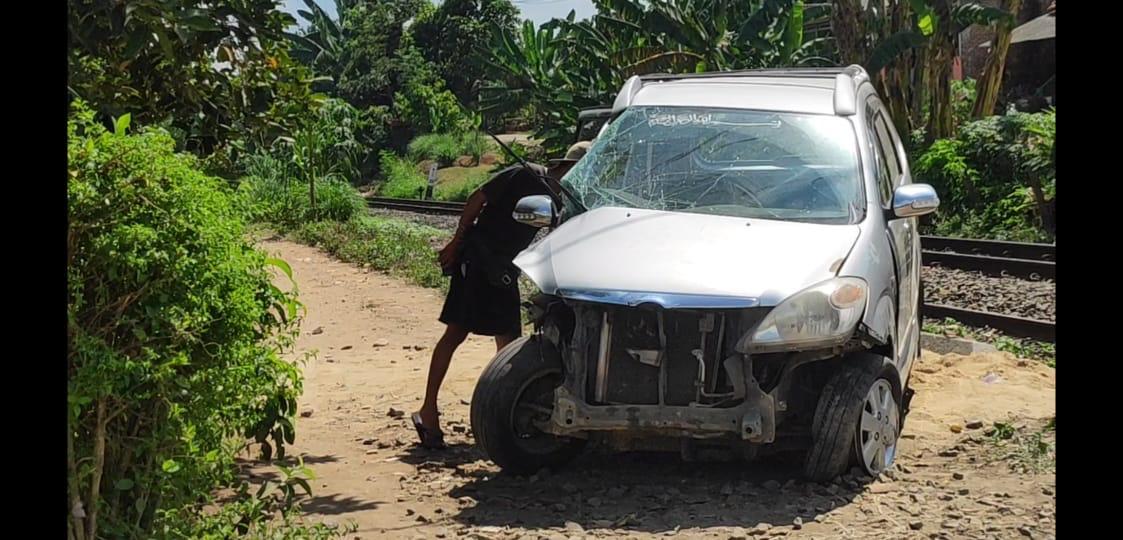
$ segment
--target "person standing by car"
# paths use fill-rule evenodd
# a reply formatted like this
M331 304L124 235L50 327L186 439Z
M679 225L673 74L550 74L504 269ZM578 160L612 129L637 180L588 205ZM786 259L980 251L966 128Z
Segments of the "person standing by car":
M470 333L495 337L497 352L521 335L520 299L517 284L518 270L511 262L516 255L527 247L536 235L538 229L515 221L511 214L522 197L551 194L558 201L559 181L587 151L589 142L582 142L572 145L564 158L550 161L548 169L536 164L518 165L502 170L468 198L454 236L438 255L438 261L445 273L451 276L450 288L439 319L447 327L433 350L423 405L412 417L421 445L428 448L443 448L443 433L439 426L438 393L455 351ZM541 180L546 177L549 188Z

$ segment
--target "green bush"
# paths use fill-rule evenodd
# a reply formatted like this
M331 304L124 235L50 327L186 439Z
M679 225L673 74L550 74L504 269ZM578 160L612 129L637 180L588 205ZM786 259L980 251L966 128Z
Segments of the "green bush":
M286 263L269 259L247 242L243 219L223 182L199 172L196 158L174 153L174 140L161 129L126 135L127 117L121 119L112 133L96 123L90 110L78 104L68 124L68 255L67 268L68 324L68 526L86 529L86 538L109 538L182 536L215 490L235 479L234 458L249 436L261 444L265 453L283 455L284 444L293 442L295 402L302 385L298 367L281 356L292 345L299 321L296 296L273 285L271 266L289 272Z
M961 128L958 138L964 145L964 150L969 160L976 163L983 177L999 185L1013 179L1027 185L1036 181L1044 185L1055 182L1054 158L1053 154L1055 135L1055 110L1038 113L1025 113L1017 112L1001 116L994 116L967 124Z
M225 503L215 513L189 517L173 514L168 514L168 520L187 523L173 538L180 539L194 539L221 540L233 538L243 538L278 540L331 540L341 538L344 532L339 526L331 526L321 523L308 523L290 512L283 512L278 519L274 519L273 512L265 512L263 508L252 499L244 499Z
M912 163L916 176L934 187L941 196L941 208L961 208L968 203L968 193L978 181L979 172L968 164L962 148L963 143L954 139L942 139L936 141Z
M447 282L437 265L435 247L444 240L447 234L436 229L399 220L363 216L344 223L320 222L307 224L295 233L296 240L321 248L344 261L360 264L398 276L425 287L447 287Z
M321 523L308 523L297 510L296 500L304 494L309 494L309 481L314 479L312 472L304 466L302 458L298 458L298 464L292 468L277 464L277 477L265 480L252 494L247 483L240 484L234 499L225 501L216 511L200 515L191 508L170 510L164 513L163 521L183 525L168 536L177 540L185 538L198 538L218 540L240 537L276 540L326 540L340 538L343 533L353 531L356 527L352 524L345 528Z
M418 132L444 132L475 128L479 122L463 110L454 94L444 88L443 82L437 79L424 82L410 82L404 92L394 93L393 108L394 113Z
M239 202L250 221L271 223L283 229L290 229L307 222L322 219L345 221L365 208L365 203L350 185L359 181L364 146L357 138L363 124L362 116L351 106L338 100L327 100L309 123L298 130L292 138L284 139L270 149L243 156L238 163L245 175L238 185ZM313 190L315 194L315 206L311 205Z
M265 179L278 182L288 180L299 181L300 175L300 170L293 161L289 147L279 147L269 152L261 152L244 156L240 161L240 165L245 177Z
M316 195L316 208L311 217L318 219L341 222L346 221L357 215L364 213L366 209L366 204L361 195L350 184L334 179L317 182L315 187Z
M462 149L464 155L468 155L474 158L475 163L479 163L480 159L483 154L497 150L494 143L488 135L477 131L465 133L462 137Z
M321 180L336 178L355 185L362 183L364 160L371 151L363 136L374 121L347 103L337 99L327 99L311 114L306 122L289 137L280 138L268 148L260 148L252 153L239 155L236 169L239 174L234 177L247 176L262 178L283 178L307 183L311 177ZM217 170L231 159L217 151L205 160L208 170Z
M953 114L955 125L960 126L964 125L970 121L973 107L977 94L976 85L976 80L971 78L967 78L962 80L954 80L950 81L951 99L950 99L953 109Z
M415 138L409 143L407 156L415 162L426 160L436 161L442 167L453 165L460 156L472 156L474 163L478 163L483 154L494 150L494 145L488 135L474 131L470 131L461 134L445 133L438 133L422 135Z
M956 139L936 141L913 161L914 175L918 181L932 184L941 196L941 208L934 223L937 234L1025 241L1052 241L1055 231L1054 209L1055 187L1055 110L1043 113L1015 113L987 118L962 125Z
M417 170L417 166L405 159L389 151L383 151L380 155L380 167L385 180L379 187L379 194L386 197L403 198L418 198L422 196L427 188L427 177Z
M285 231L316 220L346 221L363 212L366 206L365 202L355 189L347 183L338 179L319 180L315 184L316 206L312 208L308 183L278 177L274 173L263 176L250 176L243 179L238 186L239 201L250 221L273 224Z
M462 138L455 134L438 134L434 133L416 137L409 143L407 156L413 161L429 160L436 161L442 168L452 165L458 157L466 154Z

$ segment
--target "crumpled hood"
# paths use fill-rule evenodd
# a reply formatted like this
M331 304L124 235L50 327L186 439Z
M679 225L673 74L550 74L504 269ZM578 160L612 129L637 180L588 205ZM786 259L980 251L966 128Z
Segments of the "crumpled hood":
M573 297L634 304L652 301L672 308L666 297L692 298L691 303L707 304L697 299L713 298L715 307L724 302L728 307L773 306L797 291L833 277L860 234L858 225L826 225L625 208L602 207L574 217L517 256L515 262L544 293ZM679 302L677 307L706 307Z

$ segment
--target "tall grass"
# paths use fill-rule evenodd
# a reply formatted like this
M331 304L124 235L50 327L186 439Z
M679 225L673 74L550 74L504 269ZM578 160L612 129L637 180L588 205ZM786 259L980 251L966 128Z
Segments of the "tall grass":
M426 160L436 161L441 167L452 165L459 156L471 156L476 164L484 153L494 151L494 145L487 135L479 132L469 132L460 134L447 133L441 134L427 134L416 137L408 146L407 156L415 162Z
M424 193L427 186L427 179L412 162L389 151L383 151L380 155L381 170L385 178L385 182L379 187L379 194L386 197L403 198L420 198Z
M296 231L295 236L298 241L320 248L346 262L366 265L376 270L384 271L421 286L446 289L448 285L437 264L435 247L445 240L449 234L437 229L400 220L367 216L361 216L344 223L332 222L320 222L307 224Z
M307 183L280 177L276 175L268 175L263 177L251 176L244 178L238 185L237 200L244 213L250 221L268 223L285 230L294 229L312 221L323 220L343 222L363 212L366 206L362 198L350 184L338 178L319 179L315 182L316 198L315 212L311 205Z
M460 137L454 134L427 134L416 137L408 146L407 155L412 161L431 160L436 161L441 167L453 164L462 153L463 146Z

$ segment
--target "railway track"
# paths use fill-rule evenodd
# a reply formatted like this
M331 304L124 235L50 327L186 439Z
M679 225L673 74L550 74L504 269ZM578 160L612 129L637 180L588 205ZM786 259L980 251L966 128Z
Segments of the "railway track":
M1018 277L1032 279L1055 279L1055 245L951 238L931 236L921 236L923 264L963 270L979 271L989 275Z
M988 327L1013 337L1028 338L1040 341L1055 343L1055 322L1031 319L1013 315L1000 314L952 306L923 303L921 307L921 315L928 318L939 319L951 318L967 326L982 327Z
M439 201L402 199L377 197L366 197L368 207L373 208L381 208L422 213L453 215L459 215L462 211L464 207L464 203Z
M1055 279L1055 245L952 238L932 236L921 236L923 265L982 272L990 275L1037 279ZM969 326L988 327L1013 337L1028 338L1055 343L1055 323L1016 316L975 310L953 306L923 303L922 316L940 319L951 318ZM368 207L430 214L457 215L463 210L463 203L436 201L367 197Z
M1044 244L956 238L922 235L922 242L925 248L934 251L953 252L973 255L1010 258L1040 261L1055 261L1055 244Z

